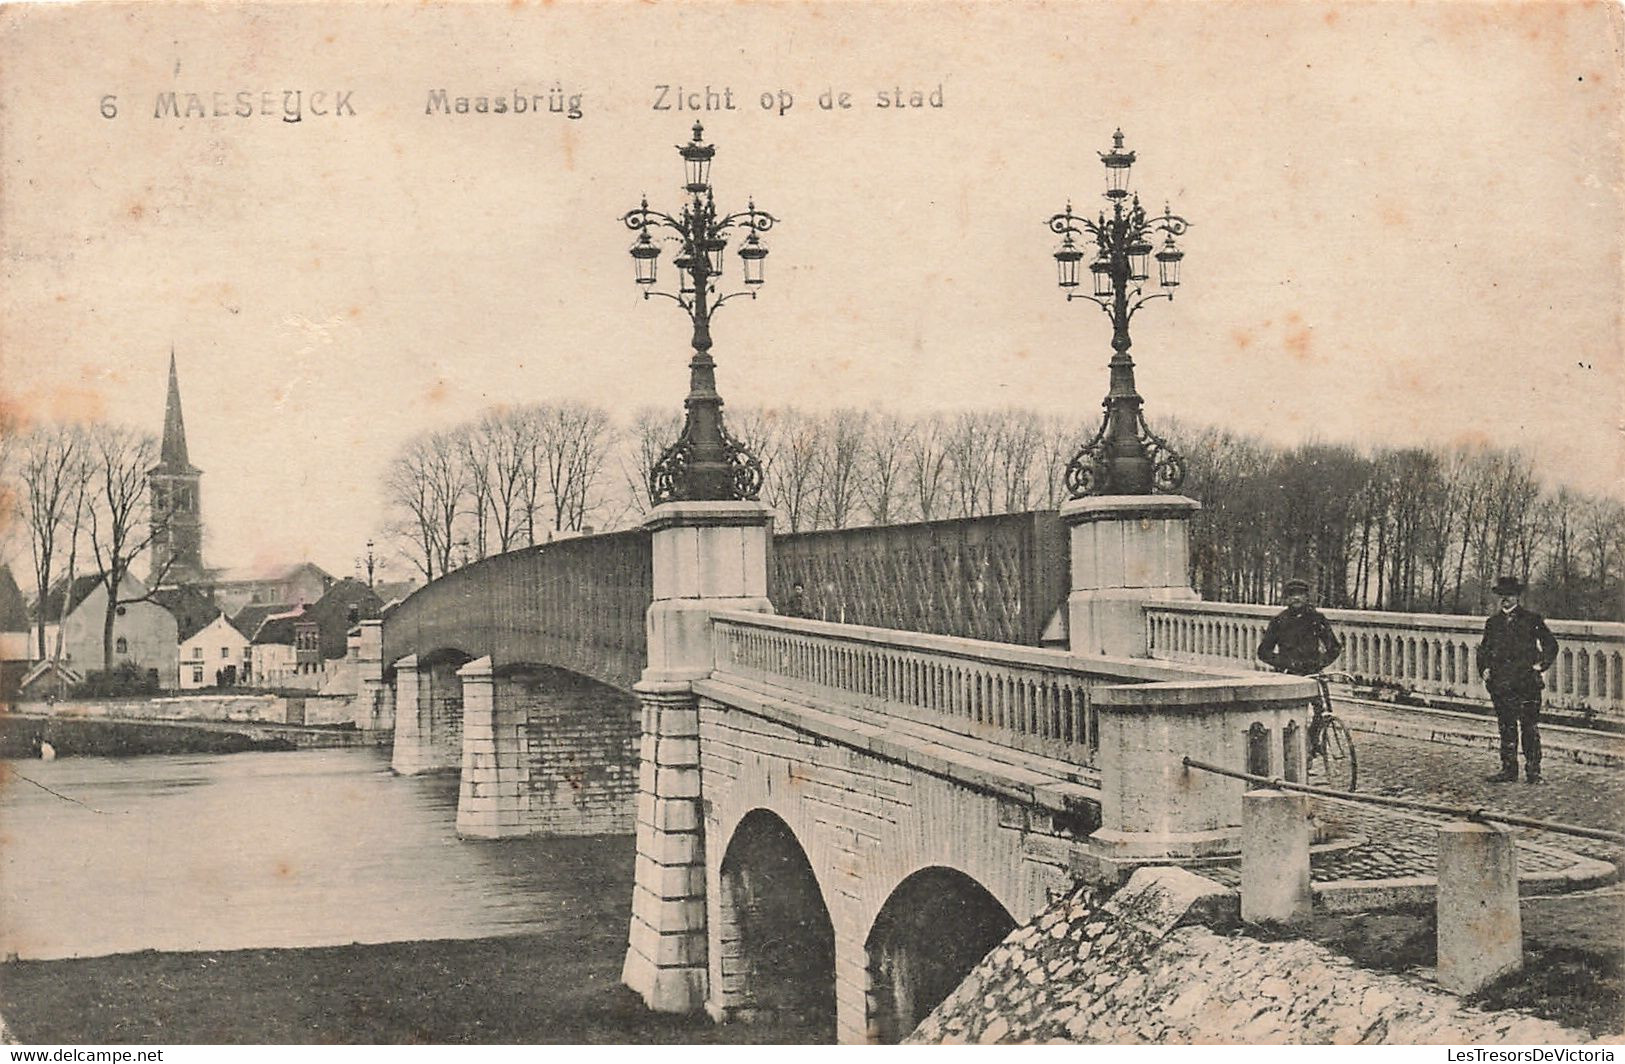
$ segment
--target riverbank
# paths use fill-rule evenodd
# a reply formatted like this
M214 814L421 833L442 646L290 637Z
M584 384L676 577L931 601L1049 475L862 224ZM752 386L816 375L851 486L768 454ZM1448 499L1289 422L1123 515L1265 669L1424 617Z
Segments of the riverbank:
M37 756L39 741L50 742L57 757L119 757L173 754L230 754L251 751L285 751L370 745L372 737L352 727L192 720L127 720L14 713L0 714L0 759L25 759Z
M495 937L305 948L133 953L71 960L21 961L0 964L0 1012L16 1038L30 1044L531 1043L823 1043L833 1041L833 1022L823 1029L785 1024L712 1024L704 1015L680 1017L653 1013L619 981L625 951L634 854L629 837L549 840L544 849L527 840L470 844L545 879L553 928Z
M706 1016L675 1016L650 1012L619 980L626 930L625 900L615 891L612 917L573 923L562 932L481 939L302 949L187 953L145 953L67 961L0 964L0 1010L15 1037L27 1044L133 1044L438 1043L473 1044L585 1043L802 1044L832 1041L834 1032L771 1024L714 1025Z

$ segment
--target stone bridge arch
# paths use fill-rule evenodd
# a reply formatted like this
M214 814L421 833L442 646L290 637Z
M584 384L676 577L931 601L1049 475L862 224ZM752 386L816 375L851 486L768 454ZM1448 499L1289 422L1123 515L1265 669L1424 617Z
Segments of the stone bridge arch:
M911 874L898 885L874 921L865 944L869 964L871 1040L891 1045L903 1039L959 985L976 964L1017 926L1007 908L980 883L957 869L934 865Z
M717 997L728 1003L717 1018L750 1020L763 1017L807 1025L828 1041L833 1035L835 1015L835 931L825 899L825 890L800 840L780 816L763 808L747 812L735 829L718 866L717 929L711 940L716 944Z
M727 707L701 700L701 732L706 804L704 843L708 936L707 1009L718 1019L747 1018L765 1009L740 985L740 973L760 971L762 961L741 926L741 884L729 861L741 839L761 832L766 821L782 825L781 838L805 859L811 881L826 906L834 939L832 980L840 1042L899 1041L1019 919L1027 919L1069 880L1047 857L1035 862L1025 816L1011 803L837 744L824 744ZM908 916L912 908L927 911L935 921L969 921L964 928L949 923L949 933L971 930L968 940L946 944ZM945 947L946 961L934 962L931 955Z

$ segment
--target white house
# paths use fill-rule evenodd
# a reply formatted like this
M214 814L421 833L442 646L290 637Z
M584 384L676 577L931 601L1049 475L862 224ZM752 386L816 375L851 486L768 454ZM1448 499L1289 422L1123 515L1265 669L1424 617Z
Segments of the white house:
M178 625L175 617L165 607L147 599L147 587L134 576L125 575L119 590L121 603L115 607L112 650L114 666L128 664L157 672L160 688L173 689L177 682ZM68 612L62 627L64 661L79 670L94 671L103 667L103 631L108 596L98 576L82 577L56 590L47 605L47 616L59 615L62 594L68 595Z
M242 682L240 671L248 652L249 641L224 615L218 615L208 624L181 641L179 648L179 672L180 688L184 690L215 686L230 687Z

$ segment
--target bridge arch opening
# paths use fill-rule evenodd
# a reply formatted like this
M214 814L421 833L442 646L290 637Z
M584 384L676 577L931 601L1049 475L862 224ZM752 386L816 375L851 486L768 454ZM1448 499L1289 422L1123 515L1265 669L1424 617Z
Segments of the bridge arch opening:
M833 1037L835 1016L834 927L807 855L786 823L775 814L759 809L747 814L734 832L721 865L720 934L722 976L721 999L730 1018L748 1019L770 1017L777 1022L798 1022L820 1031L826 1040Z
M873 1040L891 1045L903 1039L958 986L975 965L1017 925L997 899L971 877L948 867L932 867L913 873L896 888L878 915L866 943L872 987L869 1024Z

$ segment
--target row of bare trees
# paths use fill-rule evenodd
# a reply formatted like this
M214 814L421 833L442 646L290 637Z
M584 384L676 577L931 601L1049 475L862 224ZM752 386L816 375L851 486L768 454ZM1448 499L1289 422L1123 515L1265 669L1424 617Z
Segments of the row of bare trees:
M605 411L580 403L551 403L492 409L476 420L415 437L391 460L384 486L392 520L391 529L405 554L430 581L471 560L546 541L559 532L583 530L602 516L619 513L606 490L605 466L619 437Z
M763 462L765 477L763 499L779 512L788 531L908 522L1056 508L1064 498L1061 475L1079 434L1067 420L1014 409L968 411L908 418L897 414L844 409L813 413L792 409L747 410L733 420L734 430Z
M35 650L41 659L61 655L61 627L55 647L47 645L46 626L61 623L70 605L69 592L80 573L96 576L106 594L102 644L103 670L112 669L117 608L141 599L123 594L136 562L165 528L164 515L153 515L146 475L159 459L159 443L154 435L117 424L40 422L30 427L0 425L0 526L15 529L18 538L26 539L38 609L34 619ZM64 588L59 616L48 617L44 608L56 586ZM164 574L156 573L148 583L156 586Z
M1317 581L1320 601L1332 606L1436 612L1476 612L1487 604L1485 589L1504 572L1526 578L1547 613L1571 618L1616 618L1622 615L1620 561L1625 558L1625 507L1616 499L1586 497L1566 487L1543 484L1525 454L1483 447L1365 449L1319 442L1284 448L1218 428L1169 424L1167 433L1190 462L1184 491L1204 504L1192 528L1193 581L1212 600L1274 602L1286 577L1301 574ZM729 410L729 427L764 464L763 501L774 507L785 532L1057 508L1064 499L1062 475L1067 461L1096 424L1011 408L908 416L879 411L738 408ZM418 438L395 460L388 485L399 531L424 575L431 578L468 559L543 541L559 531L630 524L649 509L645 473L682 427L678 412L643 410L622 430L600 409L571 403L505 409L451 430Z

